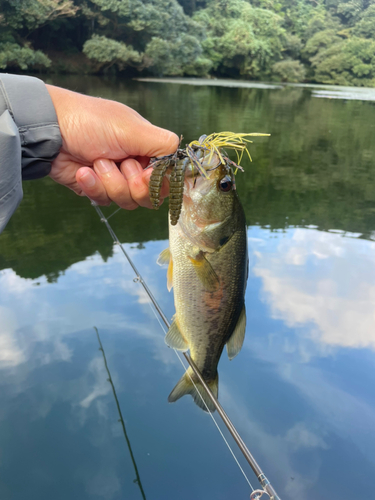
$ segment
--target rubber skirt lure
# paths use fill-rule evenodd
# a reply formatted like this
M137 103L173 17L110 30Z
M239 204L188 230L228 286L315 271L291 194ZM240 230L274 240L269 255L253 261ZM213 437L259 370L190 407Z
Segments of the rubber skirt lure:
M210 166L209 170L228 163L237 168L243 170L239 165L245 152L251 162L252 160L246 144L253 142L248 138L251 136L269 136L269 134L257 133L244 133L222 132L209 135L203 135L197 140L187 144L185 149L178 149L175 153L166 156L153 158L149 167L154 168L150 178L149 187L150 198L154 209L158 209L160 204L160 193L164 177L169 174L170 192L170 221L172 225L176 225L180 216L183 200L185 173L188 166L191 165L192 172L193 176L199 174L206 178L208 178L204 164ZM236 151L238 165L229 159L224 147ZM214 156L219 159L217 165L211 165Z

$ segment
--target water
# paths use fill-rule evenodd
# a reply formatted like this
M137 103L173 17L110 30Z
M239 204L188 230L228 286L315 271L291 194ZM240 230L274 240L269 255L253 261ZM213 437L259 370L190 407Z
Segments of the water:
M250 274L246 297L248 324L243 352L230 363L224 354L219 366L221 403L283 500L329 500L370 497L374 488L375 442L375 314L375 106L371 100L351 99L349 88L344 99L328 99L316 89L301 87L263 88L240 88L103 80L94 78L56 77L51 83L127 103L156 124L172 129L189 141L204 133L223 130L269 132L271 139L258 138L251 149L253 162L237 180L248 223ZM167 396L182 374L182 368L173 351L165 346L162 333L140 284L133 282L133 273L89 202L46 179L25 184L24 201L0 239L0 498L5 500L94 499L142 499L141 493L98 342L93 326L98 328L146 499L248 499L251 492L209 417L187 397L170 406ZM158 213L140 209L133 212L121 211L109 220L168 317L173 316L173 296L166 291L165 270L155 264L159 252L167 246L167 204ZM237 454L253 485L258 483L242 458ZM104 210L109 215L116 207Z

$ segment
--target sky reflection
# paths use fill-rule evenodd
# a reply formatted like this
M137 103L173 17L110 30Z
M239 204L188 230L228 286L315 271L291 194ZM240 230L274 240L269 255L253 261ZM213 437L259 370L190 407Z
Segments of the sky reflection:
M24 499L26 490L28 499L69 498L138 499L140 495L118 421L118 416L93 326L99 329L147 498L179 499L204 498L214 499L249 498L248 487L208 417L187 397L170 406L166 398L183 371L173 351L164 345L164 336L140 284L133 282L133 273L121 253L116 250L105 263L98 253L71 266L52 284L43 277L34 280L21 278L10 268L0 272L0 419L3 429L0 433L0 490L1 498ZM221 402L282 498L300 500L349 498L375 463L374 423L375 419L374 375L375 319L375 243L336 233L325 233L312 228L273 232L256 226L249 228L250 274L246 298L248 320L244 348L233 362L228 361L225 352L219 365ZM147 242L142 250L133 245L125 246L168 317L173 315L173 295L166 290L166 270L157 266L155 260L167 241ZM366 478L368 487L375 487L372 476ZM20 473L25 477L22 485L17 481ZM186 480L186 469L195 481ZM255 486L256 480L249 470L249 477Z
M253 271L254 275L261 278L263 299L270 305L272 319L281 319L289 327L302 329L301 334L315 341L322 354L335 347L375 348L375 242L359 239L344 237L340 234L321 232L309 229L293 229L284 234L279 233L274 245L272 241L272 235L268 236L266 249L264 239L251 237L256 230L250 232L249 240L255 260Z

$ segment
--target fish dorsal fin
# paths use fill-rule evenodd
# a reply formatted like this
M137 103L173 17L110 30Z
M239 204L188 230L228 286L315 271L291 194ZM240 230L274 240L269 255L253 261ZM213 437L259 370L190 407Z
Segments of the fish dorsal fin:
M170 257L168 269L167 274L167 288L169 292L170 292L173 286L173 261L171 257Z
M220 282L218 277L211 265L204 255L200 254L196 258L190 257L189 258L194 267L196 273L201 282L207 291L216 291L219 287Z
M174 319L167 333L165 338L165 342L168 346L177 350L186 352L189 348L188 344L182 335L177 324L176 320Z
M234 331L231 336L226 345L227 349L228 357L231 360L239 353L242 347L244 341L246 326L246 314L245 307L244 305Z
M168 246L167 248L162 251L159 255L157 260L157 264L160 266L166 265L169 263L170 259L170 250Z

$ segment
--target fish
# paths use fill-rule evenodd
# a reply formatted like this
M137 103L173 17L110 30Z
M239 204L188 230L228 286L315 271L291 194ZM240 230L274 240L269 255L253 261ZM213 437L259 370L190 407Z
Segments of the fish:
M244 211L235 188L234 175L231 164L220 155L211 152L201 159L201 165L205 170L205 177L191 163L186 167L181 211L178 221L174 224L169 221L169 247L159 255L158 264L168 264L167 279L168 290L174 289L174 300L176 312L165 338L166 345L180 351L190 351L190 355L215 397L218 398L218 364L225 345L229 359L233 359L240 351L243 345L246 327L245 294L248 272L248 257L246 224ZM195 403L203 410L213 412L215 407L190 366L167 398L169 402L174 402L186 395L191 395Z

